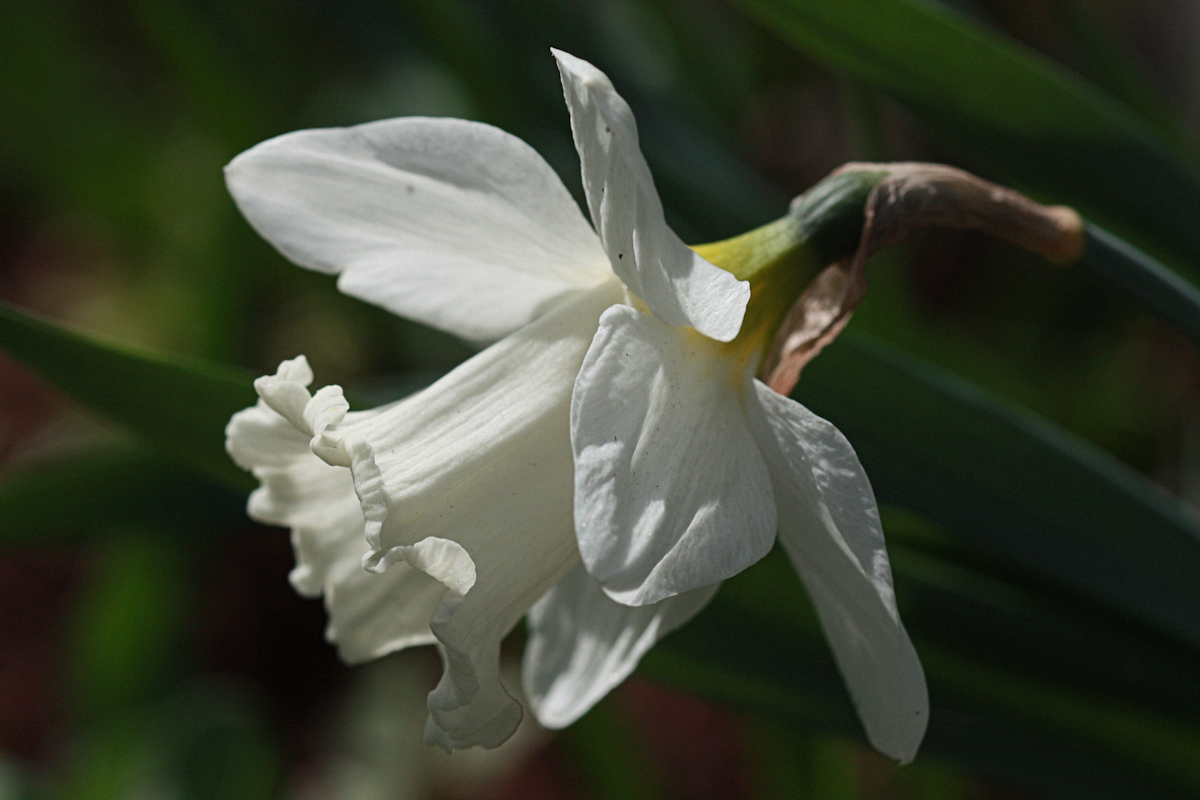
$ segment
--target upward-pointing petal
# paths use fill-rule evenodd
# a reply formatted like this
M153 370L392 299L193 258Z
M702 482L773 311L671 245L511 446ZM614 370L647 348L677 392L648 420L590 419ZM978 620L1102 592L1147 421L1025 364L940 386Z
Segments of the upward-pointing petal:
M707 261L685 245L666 224L658 194L639 147L635 120L629 107L616 91L605 74L589 63L559 50L553 50L560 72L564 93L570 112L573 135L582 164L583 183L593 221L615 273L663 321L676 326L689 326L718 341L731 341L739 332L750 294L749 285Z
M902 624L895 603L891 573L873 492L852 447L835 427L798 404L754 380L755 394L749 416L770 471L779 512L779 540L807 589L872 746L906 764L913 759L923 737L929 716L928 696L922 666Z
M411 117L376 122L349 128L297 131L262 143L238 156L225 168L228 187L242 212L257 231L297 265L340 275L339 286L345 293L474 341L496 340L535 318L567 296L611 277L603 249L576 204L549 165L523 141L489 125L461 120Z

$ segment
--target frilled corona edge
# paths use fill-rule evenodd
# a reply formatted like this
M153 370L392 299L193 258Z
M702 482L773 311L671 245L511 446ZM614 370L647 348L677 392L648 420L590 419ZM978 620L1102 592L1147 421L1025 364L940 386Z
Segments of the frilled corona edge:
M448 539L432 536L380 550L380 533L387 518L387 500L371 443L356 429L379 417L382 412L351 413L339 387L330 386L310 395L311 371L303 357L283 363L276 374L255 381L261 403L234 416L227 430L227 447L236 460L263 481L248 505L251 515L262 522L292 526L298 564L290 577L298 589L309 596L324 592L330 612L328 635L348 661L357 662L412 645L440 642L448 672L431 697L431 717L426 739L450 749L469 745L497 746L509 736L521 717L519 705L505 694L485 664L481 671L470 648L457 647L452 624L456 612L476 580L475 564L464 547ZM376 575L363 570L363 563L371 565Z
M371 581L360 565L368 548L363 536L365 519L349 470L332 468L312 452L313 433L345 417L345 406L339 390L318 393L320 399L308 397L307 386L313 375L303 357L282 364L277 374L261 380L258 386L274 396L287 417L261 398L257 405L234 415L226 429L226 446L236 463L253 473L261 485L250 496L247 513L259 522L290 527L297 563L288 578L297 591L310 598L324 594L329 616L326 638L337 644L340 656L349 663L359 663L405 647L436 642L428 622L439 586L415 570L397 570ZM404 607L391 608L391 597L408 598Z
M277 374L256 382L261 404L237 416L230 426L230 448L241 463L260 474L264 465L243 455L247 419L270 415L275 428L291 430L290 458L310 471L320 468L340 475L358 501L358 531L340 531L339 571L320 582L335 617L340 599L350 602L350 579L356 591L376 578L395 582L388 602L407 617L423 614L424 630L439 643L446 672L429 699L428 741L450 748L499 745L521 719L520 707L501 686L498 663L500 641L532 605L578 561L571 516L571 461L568 414L571 386L602 310L622 299L619 285L611 281L577 294L555 310L470 359L429 388L403 400L371 411L350 412L336 386L309 393L311 373L301 359L283 364ZM292 529L299 541L330 536L326 532ZM360 576L348 579L341 565L355 557ZM298 557L319 547L311 541L300 541ZM294 516L276 514L266 521L288 524ZM376 642L371 650L394 649L395 642Z

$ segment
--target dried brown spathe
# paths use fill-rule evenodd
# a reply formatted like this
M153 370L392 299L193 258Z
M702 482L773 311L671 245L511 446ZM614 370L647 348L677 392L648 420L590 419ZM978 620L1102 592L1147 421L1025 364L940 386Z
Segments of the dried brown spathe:
M846 164L833 174L862 170L888 172L873 189L864 208L864 223L858 247L852 257L825 268L787 313L764 363L763 374L769 387L782 394L789 394L799 379L802 368L842 331L866 291L865 262L877 250L903 242L913 231L927 226L979 230L1034 252L1054 263L1070 263L1082 255L1085 239L1082 220L1074 210L1063 206L1045 207L1012 190L992 184L962 170L943 165L905 162L885 165L861 163Z

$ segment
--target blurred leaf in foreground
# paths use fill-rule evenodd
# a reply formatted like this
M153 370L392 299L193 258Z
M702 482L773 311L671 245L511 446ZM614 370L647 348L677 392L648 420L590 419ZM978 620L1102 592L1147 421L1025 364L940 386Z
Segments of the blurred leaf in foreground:
M8 468L0 485L0 519L5 519L0 544L44 545L50 542L86 540L102 536L113 525L142 525L153 523L172 531L186 529L189 536L219 533L213 528L244 517L244 501L235 493L218 487L178 463L130 445L113 445L69 453L20 468Z
M996 177L1075 206L1090 217L1131 231L1190 265L1200 264L1200 179L1195 151L1160 135L1152 125L1119 102L1064 69L973 22L943 4L910 0L737 0L739 5L785 40L829 68L897 97L928 120L933 134L951 144L967 162ZM1189 276L1200 272L1189 265Z
M1030 414L1007 407L961 381L867 339L847 335L811 364L797 388L797 395L817 413L836 422L855 445L881 501L907 506L932 518L980 551L997 554L1047 579L1104 600L1182 640L1200 647L1200 521L1195 510L1085 441Z
M234 412L254 403L255 398L250 377L236 370L178 358L168 358L125 345L107 342L5 304L0 304L0 346L90 409L146 439L160 451L228 486L248 489L253 482L230 462L223 448L223 429Z

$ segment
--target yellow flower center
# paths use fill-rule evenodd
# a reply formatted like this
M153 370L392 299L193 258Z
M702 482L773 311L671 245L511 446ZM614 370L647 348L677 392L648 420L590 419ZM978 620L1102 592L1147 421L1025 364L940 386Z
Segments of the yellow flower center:
M732 342L722 345L728 356L743 364L750 359L759 359L771 341L784 316L800 294L821 268L817 255L802 237L799 224L790 215L725 241L694 246L694 250L707 260L751 284L751 297L740 333Z

